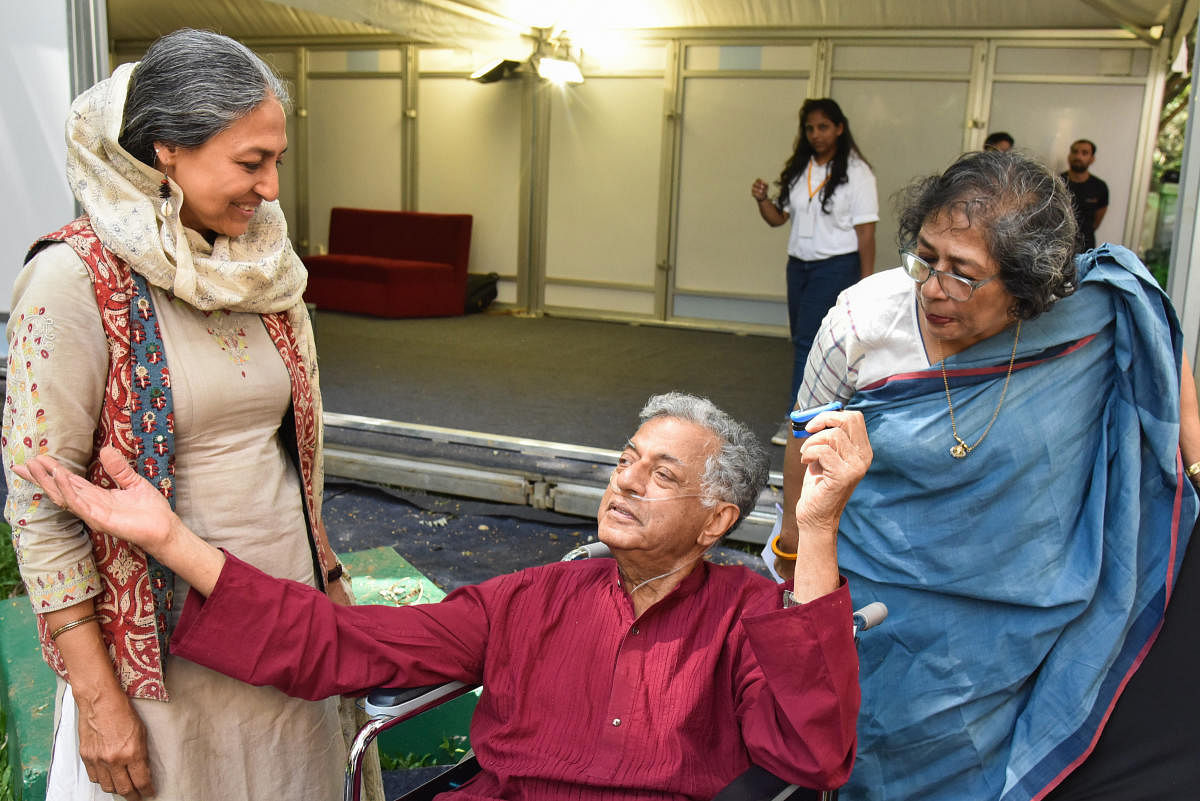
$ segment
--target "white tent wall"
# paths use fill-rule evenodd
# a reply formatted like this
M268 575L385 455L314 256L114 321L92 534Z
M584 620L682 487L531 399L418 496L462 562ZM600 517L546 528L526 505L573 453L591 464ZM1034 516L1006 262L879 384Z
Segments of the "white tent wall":
M395 20L380 19L355 0L306 0L281 7L312 27L318 18L288 6L341 16L341 24L385 26L404 33L296 33L241 37L278 67L296 86L281 201L301 253L327 249L328 213L334 205L472 213L475 217L471 271L501 274L500 302L526 310L783 333L786 323L783 273L787 228L771 230L759 218L746 190L753 177L775 178L793 143L798 106L806 96L834 96L847 112L859 143L877 172L881 205L876 269L894 265L895 223L889 198L913 177L942 168L962 150L979 146L988 130L1007 128L1024 147L1060 170L1070 140L1083 135L1099 143L1096 172L1109 182L1113 199L1100 238L1137 244L1168 45L1153 45L1156 24L1173 36L1186 13L1181 1L1137 0L1112 8L1087 2L1052 7L1019 0L1008 30L991 5L986 20L974 4L871 4L855 12L855 30L831 7L795 0L768 13L754 4L654 3L662 18L632 18L621 37L637 46L622 59L603 60L599 48L583 50L584 85L548 88L528 71L496 84L479 85L463 80L482 60L489 33L509 44L572 30L561 21L548 28L501 0L473 4L394 2ZM165 8L135 0L110 0L150 18ZM470 19L457 31L443 14L423 15L428 4ZM270 4L250 3L255 25L270 26ZM559 16L582 15L588 4L556 5ZM125 38L123 55L140 52L146 41ZM822 27L804 31L794 20L820 17ZM218 14L223 0L214 0L193 13ZM933 28L946 21L980 25L969 29ZM193 24L182 7L176 8L177 25ZM438 46L414 42L422 32Z
M758 175L774 180L789 152L797 129L796 111L805 96L832 95L845 109L860 147L873 164L878 179L881 217L878 228L876 270L895 265L896 228L892 197L915 177L939 170L965 149L979 146L988 130L1009 129L1022 147L1060 171L1071 141L1084 136L1097 142L1112 198L1100 239L1134 244L1149 178L1147 159L1157 121L1150 99L1163 72L1152 48L1139 40L1102 38L997 40L944 36L940 37L815 39L763 43L752 40L682 41L679 73L662 77L669 96L678 85L678 106L664 110L661 129L677 139L677 168L659 200L671 205L667 294L658 317L679 323L782 331L786 323L784 272L786 228L772 231L762 222L748 196L749 182ZM635 306L627 296L632 287L602 286L625 267L574 261L569 303L546 277L547 310L618 316L647 312L645 297ZM559 148L569 148L569 159L585 158L593 151L578 147L579 120L565 120L558 106L551 118L551 164L561 161ZM624 170L626 202L649 208L650 199L638 196L654 179L641 168ZM608 239L632 246L622 226L607 230ZM626 124L644 129L646 112L625 117ZM639 266L649 259L649 248L642 245ZM640 266L631 279L648 275ZM624 160L637 163L632 149ZM606 161L621 157L609 151Z
M326 252L330 210L336 206L397 210L404 207L405 184L408 178L405 169L405 78L400 47L359 49L325 48L313 49L308 55L306 122L308 127L308 185L299 189L307 190L309 210L308 252Z
M1065 171L1069 145L1079 137L1095 141L1097 149L1092 171L1108 183L1111 203L1096 240L1120 243L1136 249L1139 240L1133 227L1140 219L1149 177L1148 164L1141 157L1147 124L1156 132L1157 120L1144 121L1143 109L1163 71L1152 69L1154 49L1122 43L1042 42L1005 42L992 47L991 108L992 127L1012 132L1019 145L1041 158L1056 171Z
M656 316L656 256L659 232L658 215L662 159L661 146L665 99L663 77L667 54L664 44L643 46L633 62L643 69L593 74L583 85L548 88L550 121L544 309L593 313L598 310L637 317Z
M1070 142L1083 136L1098 142L1096 172L1110 184L1111 204L1099 238L1135 244L1149 176L1147 162L1156 120L1151 98L1165 66L1148 43L1107 31L1080 37L990 38L942 33L935 35L782 36L740 35L642 40L614 63L584 56L585 84L563 87L544 86L528 71L487 86L464 80L480 58L469 51L404 44L257 46L296 86L296 110L288 120L292 151L285 160L283 204L301 253L327 249L329 211L334 205L474 214L471 271L501 274L499 303L558 314L643 320L782 333L786 325L784 270L787 229L766 227L749 198L748 185L758 175L774 182L794 143L798 108L806 96L833 96L846 112L857 141L876 172L880 202L876 270L895 265L896 228L892 197L915 177L941 169L963 150L979 146L988 130L1007 129L1024 148L1061 171Z
M943 170L956 155L978 143L972 141L979 136L971 126L973 81L978 82L978 56L984 45L976 39L920 42L855 40L834 43L830 69L829 95L838 100L852 126L855 139L870 162L877 179L880 219L876 227L876 270L897 265L897 228L893 197L916 177Z
M518 262L520 258L522 216L522 154L526 93L532 88L519 79L488 85L463 80L462 52L424 49L418 53L420 67L418 129L417 207L422 211L442 213L470 213L473 217L470 271L476 273L494 272L501 276L498 300L502 303L518 303Z
M670 308L673 317L691 321L714 320L786 325L784 265L786 261L787 228L771 229L762 221L748 190L756 176L773 182L791 151L797 128L797 110L809 91L815 47L811 40L764 45L751 41L729 42L690 42L683 45L680 79L682 99L678 109L680 161Z
M1195 377L1200 383L1200 126L1189 124L1181 168L1177 222L1173 237L1169 291L1180 319L1185 338L1185 351L1190 358ZM1198 120L1200 107L1194 90L1188 100L1189 123ZM1200 80L1200 57L1193 61L1192 83L1193 89ZM1189 46L1196 47L1198 42L1190 42Z
M74 217L74 204L65 179L64 126L71 98L70 43L71 34L66 3L0 3L0 66L6 79L0 83L0 105L4 110L0 127L0 169L7 190L0 195L0 308L10 310L11 288L21 268L26 251L36 237L53 231Z

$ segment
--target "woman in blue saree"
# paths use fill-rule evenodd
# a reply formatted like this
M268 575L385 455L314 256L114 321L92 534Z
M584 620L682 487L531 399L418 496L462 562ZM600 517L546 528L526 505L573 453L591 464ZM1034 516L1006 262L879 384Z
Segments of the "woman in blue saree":
M1108 244L1072 260L1074 221L1066 189L1045 167L1016 152L965 154L944 173L914 184L905 196L900 218L903 267L872 276L845 291L822 323L796 404L803 409L838 399L865 415L876 459L842 517L838 559L857 606L880 599L893 611L886 625L862 640L859 754L845 799L1000 799L1006 801L1052 798L1133 798L1104 794L1105 778L1079 793L1068 778L1093 752L1117 703L1155 644L1177 581L1199 504L1189 477L1200 479L1200 422L1176 316L1167 298L1132 252ZM794 504L802 469L797 442L785 459L785 496ZM1178 707L1177 687L1139 687L1137 706L1159 700ZM794 552L795 535L786 525L775 544L777 554ZM1194 797L1194 782L1179 797Z

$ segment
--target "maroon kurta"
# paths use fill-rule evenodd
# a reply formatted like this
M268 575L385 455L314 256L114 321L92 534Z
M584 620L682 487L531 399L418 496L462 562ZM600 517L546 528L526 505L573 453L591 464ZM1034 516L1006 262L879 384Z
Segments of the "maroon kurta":
M230 556L211 597L189 596L171 646L174 653L256 685L272 685L291 695L313 698L386 686L418 686L456 679L485 685L471 726L471 741L483 771L453 799L564 799L709 798L753 762L794 783L819 788L837 786L846 780L853 761L859 695L849 593L845 587L803 606L781 609L781 587L745 569L701 563L675 590L636 620L612 559L598 559L533 568L456 590L440 603L407 607L338 607L308 586L271 578Z

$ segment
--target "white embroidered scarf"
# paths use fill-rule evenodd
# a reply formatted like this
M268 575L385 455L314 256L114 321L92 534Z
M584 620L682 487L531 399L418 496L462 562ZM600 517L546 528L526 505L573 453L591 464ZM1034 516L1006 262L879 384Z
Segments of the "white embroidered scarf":
M311 383L317 415L318 443L314 473L315 502L320 506L322 467L321 407L312 327L301 297L307 282L306 270L288 241L286 221L277 202L261 202L245 233L235 238L219 235L211 245L199 233L182 226L178 212L184 202L182 189L171 180L171 214L163 216L158 188L165 175L132 156L119 143L127 89L136 64L123 64L109 77L75 98L66 126L68 182L104 246L152 283L204 312L221 309L262 314L286 311Z

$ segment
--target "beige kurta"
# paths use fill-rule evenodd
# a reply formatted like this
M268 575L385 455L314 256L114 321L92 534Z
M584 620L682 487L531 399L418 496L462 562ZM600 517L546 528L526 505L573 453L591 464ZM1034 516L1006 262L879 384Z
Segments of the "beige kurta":
M176 439L176 511L195 533L273 575L314 584L314 570L297 474L280 440L278 428L291 400L288 374L258 315L248 313L202 312L151 287L172 378ZM333 799L339 797L345 753L335 701L309 702L291 699L273 689L251 687L171 656L165 668L170 703L142 700L132 702L147 727L156 799ZM89 455L105 383L106 345L88 274L70 247L60 244L45 249L26 267L16 283L10 323L9 407L5 416L5 448L34 446L43 438L49 453L81 473ZM12 522L22 571L38 611L74 605L89 593L81 591L94 571L88 541L77 520L46 501L33 498L29 486L20 481L9 498L7 514ZM46 333L39 348L21 347L19 333L33 325ZM188 588L176 581L176 615ZM56 753L55 760L78 755Z

